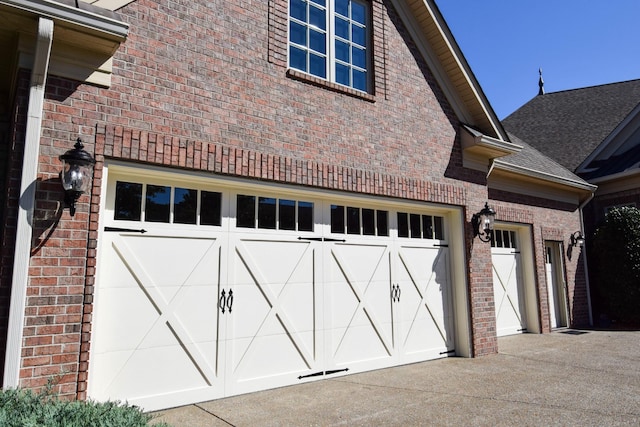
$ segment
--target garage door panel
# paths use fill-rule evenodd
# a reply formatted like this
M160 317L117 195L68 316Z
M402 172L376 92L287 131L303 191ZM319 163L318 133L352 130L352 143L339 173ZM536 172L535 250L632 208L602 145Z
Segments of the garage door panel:
M391 286L391 279L389 249L386 245L363 244L335 244L330 250L328 273L330 278L329 283L325 290L328 303L325 313L326 324L329 329L329 363L339 368L348 365L349 370L370 369L374 366L380 367L390 365L393 354L393 324L390 298Z
M231 280L234 299L233 310L227 317L227 328L230 338L227 344L230 375L228 386L233 394L293 383L300 374L305 373L317 366L316 313L317 292L314 266L317 253L310 242L247 239L239 238L234 243Z
M401 292L398 297L398 330L400 335L401 349L401 359L407 362L441 357L453 348L452 315L450 307L449 270L448 249L440 247L422 247L403 245L399 252L400 263L398 263L398 282Z
M105 246L109 252L103 255L96 297L96 309L94 325L94 355L92 359L91 397L133 401L139 399L153 403L153 396L169 393L179 394L187 390L197 390L214 385L217 381L217 314L214 309L218 291L220 246L216 239L163 238L113 234L104 234ZM188 245L192 252L183 251Z
M496 312L496 323L497 335L500 336L519 333L526 329L526 323L524 316L523 297L521 287L521 280L519 267L520 257L519 253L516 253L494 249L492 255L495 310Z

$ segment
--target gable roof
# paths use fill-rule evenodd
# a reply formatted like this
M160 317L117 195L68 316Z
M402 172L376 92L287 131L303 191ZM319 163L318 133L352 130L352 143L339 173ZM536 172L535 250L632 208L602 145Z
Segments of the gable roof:
M640 102L640 80L635 80L538 95L502 121L506 129L570 170L575 172L578 167Z

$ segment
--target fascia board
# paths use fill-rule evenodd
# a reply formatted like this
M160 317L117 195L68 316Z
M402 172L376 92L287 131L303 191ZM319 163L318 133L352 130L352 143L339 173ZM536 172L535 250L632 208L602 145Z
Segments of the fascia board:
M127 23L78 8L68 6L57 2L46 0L0 0L0 4L36 15L50 18L56 21L60 21L64 22L103 33L119 40L123 40L127 37L129 27Z
M600 184L612 181L633 177L635 175L640 175L640 169L632 169L621 172L614 174L601 177L595 178L589 181L595 184Z
M470 149L473 151L485 151L491 159L492 158L499 157L517 153L522 150L523 147L518 145L485 135L482 133L466 125L462 125L463 133L461 136L461 141L464 149Z

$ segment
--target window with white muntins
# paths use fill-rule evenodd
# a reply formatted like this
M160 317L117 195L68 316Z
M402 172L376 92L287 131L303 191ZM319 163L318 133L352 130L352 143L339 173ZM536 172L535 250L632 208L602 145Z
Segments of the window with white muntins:
M370 22L370 6L368 2L357 0L289 0L289 67L338 84L365 92L369 92Z

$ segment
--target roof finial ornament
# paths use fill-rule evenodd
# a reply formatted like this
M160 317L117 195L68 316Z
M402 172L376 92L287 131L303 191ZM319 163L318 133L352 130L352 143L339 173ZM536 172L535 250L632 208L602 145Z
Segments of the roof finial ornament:
M539 68L539 80L538 84L539 86L539 90L538 95L542 95L545 93L544 88L544 81L542 75L542 70L543 69Z

